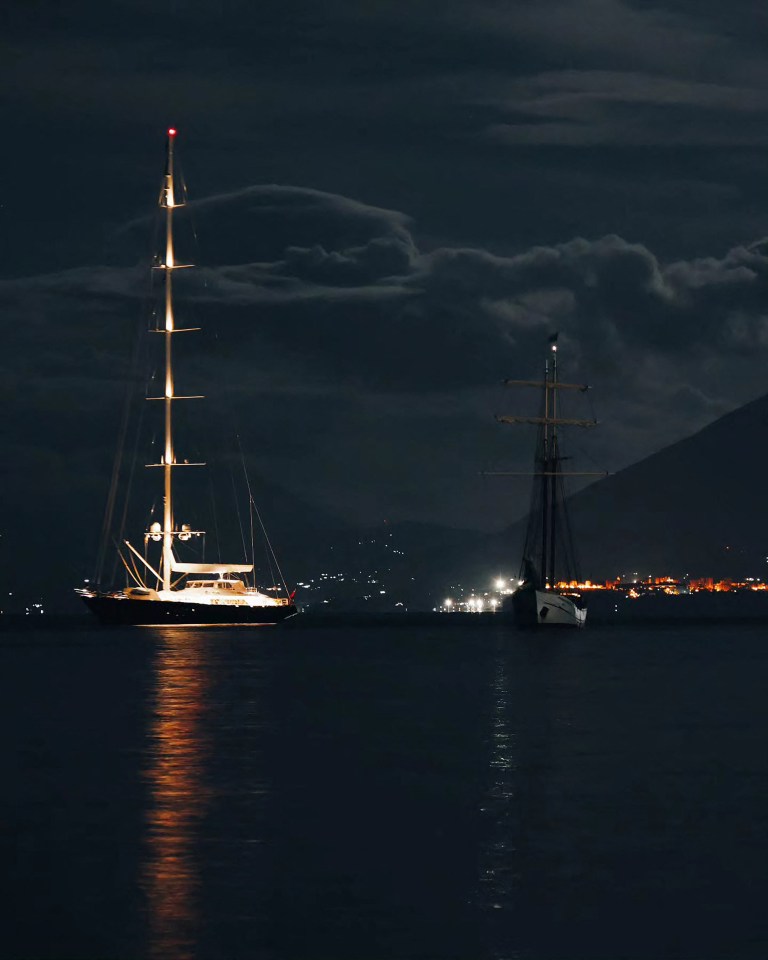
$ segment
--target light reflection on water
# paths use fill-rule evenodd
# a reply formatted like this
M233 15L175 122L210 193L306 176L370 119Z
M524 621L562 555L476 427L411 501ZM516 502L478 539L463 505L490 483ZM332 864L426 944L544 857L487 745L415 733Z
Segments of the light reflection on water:
M503 946L509 932L508 927L520 882L516 841L518 833L516 822L519 817L517 789L519 738L511 714L509 674L510 666L504 651L498 651L494 659L489 687L490 709L488 713L489 730L488 735L489 755L487 788L481 802L481 814L485 825L483 842L480 849L478 906L487 918L486 932L490 935L489 954L495 960L514 960L521 954Z
M206 782L206 767L210 752L210 733L205 714L210 682L209 646L200 631L155 630L154 685L150 700L150 719L148 759L144 774L149 790L146 820L146 856L143 873L143 886L146 894L149 920L150 956L166 958L194 956L197 942L201 878L200 873L200 823L208 808L209 794Z
M425 634L415 628L305 629L286 634L223 630L7 633L2 662L3 748L9 762L2 803L4 853L15 868L6 885L2 957L257 958L261 960L561 960L645 960L649 957L760 960L768 956L766 898L768 670L764 625L734 630L699 625L655 632L599 630L561 637L525 638L513 633Z
M480 804L482 823L479 864L477 906L482 914L487 956L493 960L519 960L548 956L551 924L558 913L555 902L570 904L580 893L578 879L584 872L583 853L575 841L585 811L567 799L580 775L572 773L578 762L578 751L585 749L584 731L576 729L574 711L585 703L581 659L570 655L567 643L556 638L513 639L495 651L486 688L486 787ZM589 792L591 785L577 787L577 793ZM564 824L573 824L572 834L564 833Z

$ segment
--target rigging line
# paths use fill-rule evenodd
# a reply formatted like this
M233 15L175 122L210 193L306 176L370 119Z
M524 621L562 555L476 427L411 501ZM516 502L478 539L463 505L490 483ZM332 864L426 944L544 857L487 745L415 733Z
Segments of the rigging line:
M224 388L221 395L234 427L235 436L240 453L249 500L249 523L251 534L251 558L254 563L253 579L254 587L256 582L255 559L255 542L252 507L256 509L258 520L267 541L266 532L254 500L252 493L240 436L238 408L232 399L233 390L231 383L225 379ZM198 259L202 262L202 258L194 213L188 206L189 221L195 242ZM218 313L215 313L210 324L214 342L218 349L221 342ZM247 551L238 500L235 494L235 502L240 529L244 552L247 558ZM183 176L181 181L184 200L188 203L188 197ZM269 553L266 554L270 576L273 576ZM230 462L230 470L233 488L236 492L234 474ZM272 557L277 561L272 550ZM203 282L207 287L207 279Z
M244 477L249 499L249 515L251 548L251 561L254 565L254 569L252 573L253 585L255 589L256 584L255 563L254 529L253 516L253 510L251 504L253 499L251 489L246 463L239 433L237 433L236 438L240 454Z
M577 454L578 458L586 461L591 465L599 469L603 466L590 451L588 442L586 443L582 440L577 440L572 434L572 448ZM595 412L594 402L591 394L588 394L589 416L591 420L596 421L597 419ZM600 476L609 476L611 471L600 469Z
M147 304L151 304L152 271L150 270L148 279L149 291L140 311L141 322L136 322L132 355L125 389L120 426L118 433L118 444L113 463L113 468L102 527L95 577L96 583L100 585L103 573L109 536L113 521L129 426L135 381L138 374L144 342L143 334L144 318L146 314ZM149 255L156 244L153 237ZM113 578L116 571L116 559L113 564ZM155 234L157 231L157 221L155 217Z
M137 324L131 363L131 373L128 378L125 388L121 418L118 434L118 443L113 462L113 467L103 521L95 574L95 583L100 586L106 556L107 544L114 517L114 512L123 460L132 404L133 386L133 373L138 364L142 340L141 331L141 325Z
M238 500L234 472L231 462L229 464L231 481L232 485L234 504L240 530L241 539L245 561L247 562L248 556L240 508Z
M239 420L237 408L231 401L229 393L230 386L228 382L223 393L226 406L229 412L234 431L234 435L240 455L249 499L249 521L251 533L251 559L254 565L252 573L253 586L256 587L255 553L253 523L253 507L254 502L251 492L251 488L240 437ZM235 491L235 503L243 544L243 549L247 560L247 552L240 510L239 501ZM269 555L265 552L269 576L273 579L273 574ZM234 471L230 459L229 463L233 486L235 490Z
M590 415L591 419L596 420L596 417L594 407L594 403L591 394L588 393L588 400L590 411Z
M144 421L145 404L140 401L133 444L131 459L118 535L120 542L124 539L129 507L138 458L138 450L141 439ZM141 378L145 384L145 390L152 360L146 349L148 342L145 334L140 331L132 371L132 380L137 381ZM148 282L149 291L145 305L149 302L151 311L151 297L154 272L150 268ZM159 221L155 217L155 226L152 242L152 249L155 248ZM144 348L144 376L139 378L138 373L142 358L142 348ZM117 557L113 565L113 577L116 570ZM134 395L133 402L136 403Z
M127 574L135 579L137 578L131 571L122 553L120 545L116 539L112 538L116 557L121 560ZM140 580L136 580L139 586L145 586ZM126 576L126 587L129 583L128 579Z
M116 585L117 581L116 577L117 573L117 560L120 559L125 567L126 563L121 555L120 550L120 546L117 540L112 536L112 541L114 549L115 562L110 582L111 583ZM125 584L128 585L128 579L126 575Z
M237 437L240 450L246 482L249 499L249 510L252 522L253 513L255 512L261 528L265 544L265 554L267 561L269 576L273 584L275 580L273 566L273 562L285 592L288 596L288 589L278 561L252 493L243 451L240 442L240 437L238 432ZM252 530L252 550L254 549L253 544L253 527ZM255 550L253 557L255 562Z
M249 482L248 482L249 508L249 512L251 519L256 511L263 534L264 553L267 569L267 573L270 583L274 586L276 582L275 571L277 567L279 577L281 576L275 555L268 538L265 527L258 512L255 501L252 495Z
M142 303L139 313L140 322L136 322L136 330L128 380L126 386L121 422L118 434L119 440L113 463L113 469L102 529L102 536L97 560L96 581L100 585L103 574L106 556L107 543L113 522L129 427L135 381L138 379L138 371L141 364L142 348L144 344L143 329L148 310L152 310L152 293L153 271L149 269L147 278L148 292ZM156 244L158 221L156 216L148 255L150 264ZM112 575L113 580L117 570L117 558L113 556ZM122 538L124 531L124 511L120 532Z
M193 208L189 198L187 183L182 170L178 170L178 175L181 191L182 201L184 205L188 219L194 242L195 254L195 258L198 263L204 263L201 254L201 246L197 229Z
M211 469L208 473L209 490L210 494L214 527L214 534L216 545L216 551L218 562L222 563L221 550L221 542L219 534L218 517L216 506L216 500L212 473Z
M269 547L265 536L263 544L264 554L266 566L266 576L273 587L276 582L275 572ZM255 508L252 503L249 503L249 509L252 516Z
M270 581L274 584L275 576L272 564L273 560L287 596L288 590L283 575L268 536L251 489L251 482L249 476L239 432L235 434L240 453L245 479L245 484L248 491L248 511L251 522L251 548L254 565L254 587L256 583L256 572L255 568L256 558L256 552L254 544L253 527L253 515L255 511L264 537L264 549Z
M135 474L138 457L138 449L142 431L144 416L144 406L143 402L139 407L139 412L137 420L130 466L127 481L122 513L118 533L118 537L121 542L124 538L128 511Z
M145 585L137 577L135 573L131 569L122 554L118 553L119 557L122 561L126 571L130 576L134 578L138 586L142 587ZM126 582L127 585L127 579Z
M251 499L252 505L258 519L266 543L271 553L280 578L280 579L287 596L288 594L288 588L277 558L266 530L256 503Z
M192 236L192 265L200 268L194 272L202 279L204 288L208 287L207 279L201 266L205 261L202 255L200 242L192 203L190 200L188 188L184 172L177 160L176 165L175 177L180 187L181 197L181 205L183 209L183 223L187 224ZM184 307L186 315L194 320L201 315L198 310L194 298L190 300L185 298Z
M162 587L162 581L160 577L161 576L156 575L155 578L155 589L159 591Z
M251 527L251 554L254 565L253 577L254 587L256 586L255 559L255 548L253 519L255 503L252 493L246 462L239 432L235 436L236 438L241 457L243 469L249 500L249 516ZM265 557L267 565L269 580L274 586L275 580L273 565L273 559L276 567L277 562L267 537L260 516L259 521L264 531L265 549ZM278 568L278 575L282 576Z
M137 566L135 558L131 555L131 565L134 572L135 577L140 581L141 586L146 586Z
M285 590L288 594L287 586L280 567L274 550L268 537L264 523L252 494L246 468L244 464L249 500L249 512L254 509L265 541L265 554L270 578L274 579L273 562ZM240 419L238 407L232 400L233 391L231 382L227 380L222 395L228 414L233 426L239 449L244 461L244 455L240 438ZM218 317L215 316L213 325L215 340L219 343L218 328ZM236 506L238 506L238 521L240 518L239 507L236 499ZM254 584L255 582L255 569L254 571Z
M143 559L145 566L149 569L151 569L148 558L149 554L149 539L145 535L144 540L144 554ZM155 576L155 589L160 590L160 581L155 570L154 574ZM149 523L146 528L149 529ZM154 505L153 510L154 512Z
M251 552L254 563L253 579L255 584L256 575L255 568L255 543L253 527L253 512L255 512L269 552L266 554L270 577L273 577L272 564L273 560L287 595L288 590L261 516L252 493L240 437L239 424L239 416L237 405L232 401L233 387L226 379L222 393L226 407L231 415L236 437L242 460L249 499L249 516L251 531ZM182 193L189 219L189 223L193 234L198 262L204 262L201 252L194 211L189 203L186 183L181 171L180 178ZM210 325L212 330L214 343L218 346L221 342L218 312L215 312ZM237 497L235 501L244 551L247 555L242 523ZM233 490L235 487L234 476L230 462ZM203 279L204 285L207 286L207 279Z
M571 573L573 579L580 580L580 573L573 535L569 504L565 494L565 482L561 478L560 485L562 524L563 531L562 536L566 556L567 564L566 570Z
M265 536L264 551L268 575L270 583L274 586L276 582L275 571L273 567L272 557ZM253 508L251 505L250 510L253 515Z
M142 429L143 417L143 404L136 423L129 468L118 531L118 540L124 539L126 522L137 458L138 447ZM135 392L131 390L128 394L129 400L129 409L128 420L126 424L126 435L121 442L125 444L130 423L130 408L136 403ZM141 356L140 348L136 358L136 365L132 373L131 382L138 380L137 370ZM117 557L113 555L112 575L113 580L116 575L117 569ZM140 347L145 345L143 335L139 335Z

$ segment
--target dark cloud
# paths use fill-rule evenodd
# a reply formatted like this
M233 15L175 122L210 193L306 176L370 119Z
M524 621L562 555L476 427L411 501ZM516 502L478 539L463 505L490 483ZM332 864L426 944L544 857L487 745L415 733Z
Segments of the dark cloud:
M403 3L233 3L217 9L185 2L153 4L130 0L108 6L84 3L14 5L0 53L6 136L20 148L7 153L5 181L41 185L6 198L6 223L19 241L1 267L6 276L40 271L41 256L54 267L95 261L104 230L143 206L157 132L173 121L189 136L193 181L199 193L219 193L253 182L290 182L345 196L358 196L379 207L410 210L436 244L481 246L507 252L580 234L595 236L611 232L647 243L667 259L725 248L760 233L756 212L768 198L763 182L767 72L759 35L761 8L752 2L735 18L712 5L669 2L647 6L619 0L573 0L532 4Z
M240 250L263 251L271 244L272 259L224 264L187 273L179 284L181 314L199 319L206 331L203 354L187 343L179 357L186 379L216 396L224 383L237 406L256 404L285 443L250 427L257 448L270 450L262 469L339 509L353 501L357 515L380 518L394 509L409 517L426 509L434 519L456 518L461 498L472 500L476 473L491 465L528 459L523 438L500 433L492 414L517 406L521 400L498 389L503 377L535 375L549 331L561 330L563 364L569 376L593 383L604 428L591 453L614 469L686 434L765 389L755 358L768 350L768 264L763 243L731 249L724 257L661 262L645 247L612 235L593 240L582 238L505 257L480 249L443 247L422 253L407 216L315 190L262 186L192 204L188 212L204 235L241 236ZM24 373L33 403L38 423L57 422L56 436L71 432L73 420L61 421L61 397L74 420L96 403L102 439L110 433L104 403L117 407L145 286L136 267L82 269L1 284L0 297L19 330L18 356L5 355L7 383ZM281 210L293 225L282 237L297 240L278 252L272 227ZM479 506L471 522L490 523L489 511ZM419 489L444 491L439 501L418 495ZM347 460L328 453L341 448L350 452L354 470ZM400 489L395 506L387 491Z
M503 377L535 375L548 331L560 329L564 370L593 384L602 429L580 443L599 468L618 469L765 391L762 372L768 338L765 243L768 179L765 175L766 68L763 7L749 2L736 11L711 1L547 0L532 4L269 0L212 6L187 1L11 4L5 14L0 71L6 141L0 227L8 241L0 267L0 300L11 335L0 361L5 408L4 453L17 490L32 484L42 498L51 485L98 500L97 477L106 476L126 383L157 370L148 352L134 355L137 332L148 326L146 256L152 248L147 218L162 167L162 134L170 122L180 128L179 159L192 187L188 213L201 243L180 244L180 256L203 266L178 278L181 312L204 333L179 345L180 370L191 392L226 393L241 416L243 443L261 473L309 498L360 519L408 517L498 527L524 508L524 496L481 485L480 469L524 466L528 436L496 425L493 414L518 408L524 399L498 386Z

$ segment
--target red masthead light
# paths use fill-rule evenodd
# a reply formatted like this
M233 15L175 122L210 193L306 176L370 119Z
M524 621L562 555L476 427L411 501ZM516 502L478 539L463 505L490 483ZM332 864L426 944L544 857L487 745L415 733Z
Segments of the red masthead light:
M176 135L177 131L175 128L169 128L168 133L168 135L172 137Z

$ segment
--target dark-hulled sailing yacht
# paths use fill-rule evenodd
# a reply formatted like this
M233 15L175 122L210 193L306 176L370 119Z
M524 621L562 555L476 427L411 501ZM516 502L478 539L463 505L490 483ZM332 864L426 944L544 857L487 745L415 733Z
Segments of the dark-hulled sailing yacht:
M535 451L532 493L518 588L509 599L516 623L522 627L584 627L588 610L577 591L561 585L578 582L577 561L567 510L564 483L565 476L604 476L602 473L564 471L558 433L560 426L593 427L598 422L593 419L568 419L560 415L559 391L587 391L589 386L559 382L558 376L557 333L549 338L543 381L507 380L504 385L540 388L542 395L541 415L536 417L516 416L496 416L499 422L515 424L532 424L538 427Z
M148 398L162 403L164 415L163 450L160 462L146 465L158 468L163 478L163 519L149 524L143 538L143 551L126 540L117 546L127 579L125 588L106 591L90 587L77 590L90 610L105 624L145 625L274 625L295 614L297 610L283 582L284 596L261 592L247 577L254 569L253 563L228 563L182 562L177 556L179 546L203 535L203 531L192 530L189 524L177 524L174 514L173 481L176 467L205 466L177 459L173 433L173 412L175 402L199 397L182 397L174 391L173 348L174 336L196 328L176 327L173 306L173 276L175 270L185 265L176 263L174 251L173 214L183 204L176 201L174 174L174 144L177 130L168 130L166 165L159 205L165 212L165 254L157 267L162 270L164 281L163 321L155 329L164 339L164 396Z

